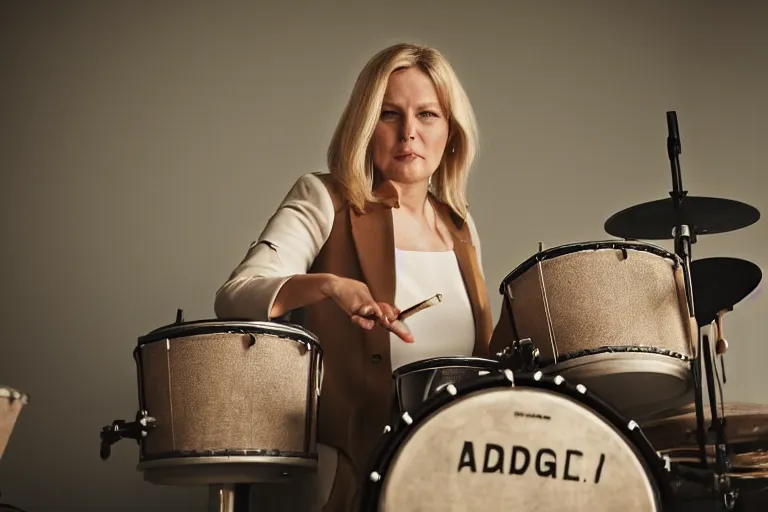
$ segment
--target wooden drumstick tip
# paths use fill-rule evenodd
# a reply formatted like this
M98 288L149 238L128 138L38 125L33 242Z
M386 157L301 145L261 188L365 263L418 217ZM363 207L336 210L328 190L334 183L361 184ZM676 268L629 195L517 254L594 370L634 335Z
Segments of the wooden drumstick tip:
M731 309L725 309L718 312L716 318L716 336L715 351L717 355L722 355L727 351L728 347L728 341L724 338L723 329L723 318Z
M727 340L723 338L719 338L716 342L715 347L715 351L716 355L724 355L728 348L728 342Z
M436 295L417 304L403 311L398 315L397 320L401 321L425 309L433 306L439 304L442 300L442 294L436 294Z

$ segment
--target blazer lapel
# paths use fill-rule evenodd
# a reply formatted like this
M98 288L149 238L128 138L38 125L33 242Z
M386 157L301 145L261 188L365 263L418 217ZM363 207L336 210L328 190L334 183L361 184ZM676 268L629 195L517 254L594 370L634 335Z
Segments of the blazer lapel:
M373 297L376 301L393 304L395 297L395 272L393 224L391 210L388 206L381 204L372 204L365 213L351 212L350 218L352 235L362 272Z
M351 232L362 275L375 301L394 304L396 283L395 268L394 229L390 204L385 203L369 203L365 212L359 212L350 207L350 216ZM381 357L381 364L376 367L388 372L391 365L390 342L389 332L383 329L376 328L370 331L365 331L366 345L365 349L371 357Z
M475 342L473 355L479 357L488 357L488 344L492 328L492 321L490 313L490 306L485 283L483 278L475 249L470 240L469 228L464 221L455 214L445 205L435 200L433 204L452 233L454 244L454 250L463 279L470 303L474 319L475 331Z

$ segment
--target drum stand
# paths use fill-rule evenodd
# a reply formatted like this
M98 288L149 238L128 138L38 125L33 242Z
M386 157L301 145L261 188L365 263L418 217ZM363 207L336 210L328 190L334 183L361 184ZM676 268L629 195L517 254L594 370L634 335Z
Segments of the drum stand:
M730 467L724 429L724 418L719 418L717 412L717 400L715 392L716 384L713 368L714 362L708 337L702 336L700 326L697 330L698 351L692 369L694 380L697 435L703 469L709 467L705 445L716 445L713 489L715 493L721 495L723 499L720 505L726 510L732 510L735 505L737 493L732 487L728 474ZM690 317L695 319L695 310L691 274L692 245L696 243L695 226L691 226L685 214L683 203L688 192L683 190L680 166L678 157L681 151L676 112L671 111L666 113L669 132L667 140L667 148L671 166L673 189L670 193L675 207L677 220L673 232L675 252L683 263L686 296ZM711 412L711 424L705 431L701 369L703 365L707 381L708 395Z
M249 512L250 501L249 497L250 493L250 486L247 484L221 484L219 485L213 485L209 486L209 491L208 512Z

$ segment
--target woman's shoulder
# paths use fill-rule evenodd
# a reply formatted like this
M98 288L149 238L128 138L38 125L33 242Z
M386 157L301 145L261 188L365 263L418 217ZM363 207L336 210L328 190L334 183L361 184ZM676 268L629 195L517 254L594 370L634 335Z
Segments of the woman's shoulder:
M341 208L343 201L333 176L327 172L314 172L303 174L295 181L287 195L284 202L293 201L305 202L315 205L332 216Z

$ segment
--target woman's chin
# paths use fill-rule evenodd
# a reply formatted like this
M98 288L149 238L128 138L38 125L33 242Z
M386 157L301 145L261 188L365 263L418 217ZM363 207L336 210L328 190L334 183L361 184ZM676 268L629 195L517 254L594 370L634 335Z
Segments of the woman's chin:
M413 165L416 163L409 163L411 164L397 165L393 165L385 171L380 173L385 179L402 184L416 184L428 181L432 173L423 167L423 163L420 165Z

